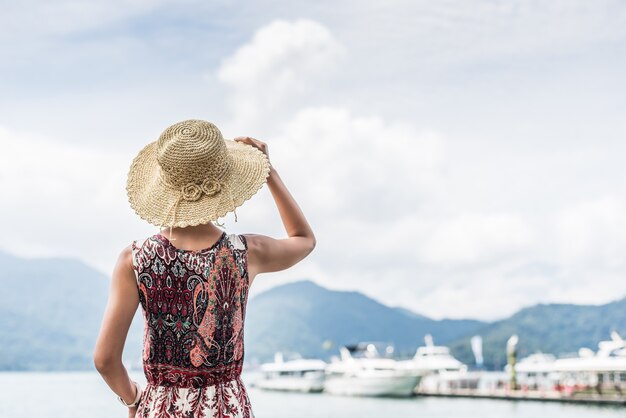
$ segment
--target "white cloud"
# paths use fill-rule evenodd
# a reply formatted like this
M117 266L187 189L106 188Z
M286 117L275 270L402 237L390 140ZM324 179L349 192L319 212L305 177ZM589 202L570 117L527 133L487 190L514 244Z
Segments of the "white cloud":
M601 303L623 296L626 292L626 205L623 199L615 196L606 196L580 203L557 213L555 218L555 261L561 268L558 279L561 284L559 294L553 297L563 300L581 303Z
M355 115L349 109L333 107L302 108L286 125L282 133L273 138L270 144L275 144L274 154L279 166L292 167L292 172L298 176L295 186L308 192L303 196L308 206L339 219L346 218L357 219L367 222L376 222L416 211L425 194L432 193L441 182L441 170L445 155L444 139L439 134L432 132L420 132L408 124L390 123L378 116Z
M313 225L320 244L312 257L290 271L272 275L272 280L281 283L291 278L310 277L330 287L357 288L375 297L412 306L427 296L430 302L421 304L432 315L456 315L469 308L479 316L502 309L499 305L476 310L472 293L486 286L485 280L474 280L475 286L457 289L470 276L484 274L484 269L498 263L507 265L496 274L501 274L533 243L533 230L520 216L507 213L486 214L476 213L446 214L432 213L432 201L439 201L446 188L446 149L444 136L431 130L418 130L411 123L386 120L375 114L359 115L344 107L328 105L310 106L292 109L289 94L308 84L319 85L320 79L304 69L292 77L281 76L280 68L296 68L303 51L311 59L315 52L304 42L290 42L291 26L280 21L258 31L255 40L239 49L220 69L220 78L235 91L233 125L255 126L246 106L241 105L246 99L258 118L269 116L276 109L290 109L282 113L292 116L273 128L274 133L268 141L270 157L296 195L301 206ZM474 265L472 269L436 286L416 276L416 270L425 264L433 265L432 274L439 277L451 268ZM458 309L442 309L441 297L447 285L454 289L454 300L469 302L455 305ZM262 106L263 96L257 92L268 86L281 85L270 106ZM263 57L260 63L247 68L243 63L252 62L258 53ZM323 60L329 64L338 57L322 52ZM267 44L258 40L260 32L269 34ZM332 38L317 26L314 33L324 33L323 40ZM268 286L263 278L257 281L263 289ZM265 53L266 48L277 52Z
M292 271L272 275L278 282L301 277L311 277L330 287L356 288L388 302L401 304L435 316L463 316L467 311L484 318L507 315L526 305L580 295L578 287L562 283L546 292L546 284L564 281L563 268L553 256L559 244L554 228L541 229L542 222L524 215L523 210L495 211L468 210L463 206L454 208L455 199L445 193L452 179L447 176L450 161L446 152L448 140L439 132L421 129L408 122L389 121L377 114L359 114L347 107L334 105L294 106L291 93L309 85L324 89L324 80L299 67L300 51L306 51L309 58L316 51L306 42L289 42L293 27L281 21L259 30L253 41L241 47L220 69L220 79L234 91L233 125L256 127L265 116L274 123L268 140L270 155L313 224L320 243L314 255ZM321 60L331 66L341 56L320 52ZM258 55L264 56L259 64L246 68L243 64ZM328 43L333 37L318 27L314 32ZM263 88L279 86L269 102ZM267 43L258 41L258 33L267 33ZM282 120L274 118L275 109L281 110ZM543 263L555 268L532 268ZM592 299L575 299L582 304ZM283 66L288 76L280 73ZM252 118L249 109L255 109Z
M230 101L235 117L232 126L254 130L266 129L279 121L294 100L301 102L303 95L315 94L314 84L333 73L344 51L342 46L337 42L327 28L314 21L307 19L299 19L294 21L276 20L257 30L250 42L240 47L230 56L224 59L217 73L217 78L232 88L233 92Z
M4 233L0 237L0 247L25 257L48 256L76 257L87 261L107 272L112 268L112 261L123 247L124 233L141 231L136 222L131 222L132 216L123 216L129 212L124 188L126 175L130 162L129 158L108 151L82 147L27 132L17 132L0 127L0 147L4 150L0 155L0 187L3 191L3 203L0 207L0 217L5 220L3 224ZM116 229L122 233L116 235L109 233Z
M586 202L565 210L558 214L556 222L558 237L558 256L563 264L576 268L600 265L608 269L622 268L626 266L626 206L622 200L610 196Z
M529 0L494 2L486 0L437 2L396 0L384 4L340 2L329 8L283 2L283 16L304 16L295 20L273 20L276 12L263 3L228 3L228 14L213 3L185 2L187 8L165 2L115 0L106 4L81 4L71 1L13 3L2 7L2 76L9 81L0 100L3 117L0 144L8 151L0 156L0 183L5 197L0 214L6 220L0 246L25 255L63 255L79 257L106 271L129 240L155 231L131 212L124 193L125 172L135 152L171 122L192 116L215 120L226 135L253 135L269 143L271 158L314 227L320 243L312 255L294 268L258 279L255 291L289 280L309 277L327 286L355 289L382 300L436 316L498 317L537 301L602 302L626 293L624 255L626 236L624 224L623 127L619 106L624 95L623 64L614 48L626 38L625 7L618 1L556 1L545 5ZM228 230L281 236L284 231L267 188L238 211L239 223L227 220ZM209 71L207 85L200 80Z
M426 263L433 263L445 265L460 265L480 263L493 264L505 259L528 252L534 240L534 231L520 216L511 214L463 214L457 217L440 220L430 235L425 237L417 246L416 256Z
M265 81L288 88L297 87L303 88L307 77L315 76L319 71L325 71L328 65L332 64L338 54L342 51L342 47L336 42L331 33L326 27L306 18L293 21L276 20L258 30L249 43L242 46L231 56L225 59L218 73L218 77L222 81L240 88L248 87L256 88Z

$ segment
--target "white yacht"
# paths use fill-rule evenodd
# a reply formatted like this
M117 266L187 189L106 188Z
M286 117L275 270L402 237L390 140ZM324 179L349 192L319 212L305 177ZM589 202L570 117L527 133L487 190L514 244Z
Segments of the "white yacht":
M480 375L479 373L468 373L467 366L452 356L448 347L435 345L431 335L425 335L425 345L417 348L415 355L412 359L399 362L402 367L422 376L419 389L421 391L442 391L454 388L473 388L477 386Z
M448 347L444 346L435 346L431 335L425 335L425 345L417 348L416 352L413 358L409 360L405 360L401 362L404 367L410 368L424 375L441 372L456 372L466 370L467 366L452 356Z
M341 347L340 352L341 357L328 365L326 369L326 378L323 390L328 393L338 395L361 396L411 396L415 387L419 382L420 377L417 373L399 366L397 360L387 357L393 353L393 348L390 344L385 346L379 343L359 343L359 344Z
M312 359L295 358L285 361L281 352L275 354L274 362L261 364L261 377L255 382L255 386L262 389L269 390L303 392L321 392L324 386L325 370L327 363L321 360Z
M587 348L581 348L576 357L556 358L549 354L537 353L522 359L515 367L519 384L538 389L554 389L581 386L602 388L602 386L620 390L626 390L626 342L616 332L612 332L611 340L599 342L597 353ZM507 366L507 370L511 369Z
M558 382L560 378L560 374L555 370L554 365L557 359L553 354L538 352L521 359L515 366L516 376L517 381L522 388L534 390L552 390ZM510 375L510 365L506 365L505 368L507 375Z

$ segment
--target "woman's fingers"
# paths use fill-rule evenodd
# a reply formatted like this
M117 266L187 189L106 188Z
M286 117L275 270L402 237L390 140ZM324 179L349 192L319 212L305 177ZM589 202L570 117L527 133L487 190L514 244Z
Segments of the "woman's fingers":
M262 151L264 153L269 157L269 155L267 145L265 142L249 137L236 137L233 141L242 142L251 145Z
M267 145L263 142L253 138L249 137L238 137L233 140L246 143L259 147L260 146L264 146Z

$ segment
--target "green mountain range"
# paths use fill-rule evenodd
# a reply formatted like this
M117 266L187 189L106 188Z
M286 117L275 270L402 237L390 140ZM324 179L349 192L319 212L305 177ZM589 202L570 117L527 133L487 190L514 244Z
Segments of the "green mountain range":
M498 369L505 363L504 348L509 335L516 333L520 336L520 356L539 350L556 354L575 351L583 345L595 349L599 340L607 339L612 329L626 335L626 299L599 306L563 305L539 305L523 309L509 318L490 323L473 320L434 320L407 310L387 306L360 293L329 290L307 280L275 287L250 299L246 315L245 336L246 361L257 363L271 359L275 351L296 352L308 357L326 358L337 354L339 345L364 341L393 342L398 356L411 356L427 333L433 336L436 343L449 345L458 358L467 363L473 363L469 340L473 335L482 335L484 342L485 366ZM70 259L23 259L0 251L0 285L2 289L0 340L0 370L70 370L93 369L91 355L102 317L109 285L108 278L81 262ZM124 361L140 368L142 328L141 317L139 311L128 336Z
M431 333L436 341L444 343L457 339L485 325L483 322L472 320L436 320L402 309L388 307L358 292L348 291L335 291L323 288L310 281L300 281L273 288L250 300L246 323L246 338L250 345L247 352L248 359L266 360L271 358L276 350L297 352L306 357L315 357L326 358L337 354L338 346L361 341L377 341L394 343L397 355L412 356L417 346L422 343L425 334Z
M92 353L106 303L109 286L108 278L82 262L72 259L33 259L19 258L0 251L0 286L2 290L0 313L2 320L0 331L0 370L79 370L92 368ZM141 324L139 315L129 333L127 361L140 357L140 349L132 349L141 342Z
M600 305L541 304L525 308L508 318L491 323L477 329L475 333L482 336L484 349L485 367L498 370L506 364L505 348L507 339L513 334L519 335L518 358L540 351L560 355L575 355L582 346L597 351L598 341L610 339L610 331L617 331L622 337L626 337L626 297L611 303ZM470 335L450 343L451 350L459 360L470 364L473 360L469 341Z

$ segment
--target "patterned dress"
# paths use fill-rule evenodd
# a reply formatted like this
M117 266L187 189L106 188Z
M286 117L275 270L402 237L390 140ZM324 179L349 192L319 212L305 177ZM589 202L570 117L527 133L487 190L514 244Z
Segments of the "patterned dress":
M147 384L135 417L149 418L208 417L233 418L253 418L254 416L241 375L244 356L244 322L249 283L247 268L247 243L244 235L222 233L221 237L211 247L195 251L178 249L164 236L158 233L140 242L132 242L133 262L145 324L144 333L143 363Z

